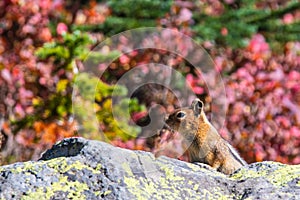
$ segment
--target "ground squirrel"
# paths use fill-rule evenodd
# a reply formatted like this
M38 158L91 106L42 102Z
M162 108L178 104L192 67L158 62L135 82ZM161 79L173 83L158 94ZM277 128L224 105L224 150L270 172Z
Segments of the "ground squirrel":
M203 107L204 104L198 99L195 99L192 103L190 108L180 108L176 110L165 119L166 127L173 131L177 131L183 136L186 143L189 146L187 150L190 157L190 162L199 162L204 163L209 165L213 168L225 174L230 174L241 167L247 164L239 155L235 149L226 141L221 137L217 131L213 126L208 120L204 112Z

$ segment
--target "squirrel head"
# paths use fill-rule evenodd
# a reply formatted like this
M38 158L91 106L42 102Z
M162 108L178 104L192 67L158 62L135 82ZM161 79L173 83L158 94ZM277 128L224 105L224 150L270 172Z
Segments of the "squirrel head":
M192 141L197 133L198 129L198 128L202 123L206 123L207 119L203 109L204 105L203 102L196 98L192 103L190 107L182 108L177 109L172 113L165 119L166 126L174 131L176 131L183 135L187 140Z

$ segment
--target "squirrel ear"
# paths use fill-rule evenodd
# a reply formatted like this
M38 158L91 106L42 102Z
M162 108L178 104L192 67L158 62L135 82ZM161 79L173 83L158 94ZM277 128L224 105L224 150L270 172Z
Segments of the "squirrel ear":
M202 101L197 98L194 100L193 101L191 105L191 107L193 111L194 115L199 116L201 113L203 106L204 105Z

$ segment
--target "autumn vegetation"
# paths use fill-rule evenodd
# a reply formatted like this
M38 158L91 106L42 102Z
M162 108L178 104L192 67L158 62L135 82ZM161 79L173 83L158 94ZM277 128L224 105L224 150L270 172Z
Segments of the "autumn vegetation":
M159 102L158 97L146 88L141 88L142 92L138 92L134 98L127 95L127 89L123 87L114 87L114 83L120 79L125 73L139 64L153 62L166 64L182 72L195 94L209 105L211 100L204 81L193 72L192 67L186 60L169 52L152 49L119 55L99 79L84 73L79 75L75 69L79 69L89 52L100 42L120 32L141 27L159 27L172 29L185 34L204 47L214 61L215 67L222 77L225 87L227 99L227 114L225 123L220 132L241 154L249 162L271 160L294 164L300 164L300 11L300 3L296 1L240 1L230 0L172 1L168 0L122 1L115 0L101 1L91 0L87 1L55 0L5 0L0 2L0 144L3 164L39 158L41 152L50 147L57 141L67 137L78 136L99 140L103 139L86 118L72 118L73 108L84 116L86 106L93 106L101 129L112 144L125 148L155 151L157 138L140 139L140 129L124 122L120 125L131 131L130 135L124 133L124 129L120 129L111 112L113 90L117 90L122 102L130 104L130 112L134 122L147 117L147 110L154 100ZM76 79L81 81L80 91L97 91L91 105L89 97L82 99L82 107L73 107L72 96L74 83ZM100 60L115 57L118 53L109 50L104 54L95 55ZM171 98L169 102L160 102L164 106L176 106L175 100ZM158 92L161 87L153 86ZM182 48L187 48L183 43ZM84 131L78 131L81 127Z

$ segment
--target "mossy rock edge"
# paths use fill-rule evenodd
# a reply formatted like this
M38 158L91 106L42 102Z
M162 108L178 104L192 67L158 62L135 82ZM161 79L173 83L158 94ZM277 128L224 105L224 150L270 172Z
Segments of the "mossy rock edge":
M107 143L79 138L69 138L61 141L45 152L39 161L33 161L18 163L0 167L0 199L117 199L300 199L300 165L286 165L275 162L264 162L254 163L240 169L229 176L215 171L205 164L193 164L165 157L155 158L151 153L140 151L132 151L111 146Z

